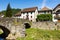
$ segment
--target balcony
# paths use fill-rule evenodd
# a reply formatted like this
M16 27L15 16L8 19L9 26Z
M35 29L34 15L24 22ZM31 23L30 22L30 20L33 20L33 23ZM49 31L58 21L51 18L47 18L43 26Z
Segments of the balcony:
M56 19L60 19L60 16L55 16L54 18Z

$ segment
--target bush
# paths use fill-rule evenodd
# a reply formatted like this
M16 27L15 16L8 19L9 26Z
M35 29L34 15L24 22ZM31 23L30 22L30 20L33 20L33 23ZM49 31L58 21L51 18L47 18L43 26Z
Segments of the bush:
M37 15L37 20L40 21L52 21L52 14L39 14L41 15Z

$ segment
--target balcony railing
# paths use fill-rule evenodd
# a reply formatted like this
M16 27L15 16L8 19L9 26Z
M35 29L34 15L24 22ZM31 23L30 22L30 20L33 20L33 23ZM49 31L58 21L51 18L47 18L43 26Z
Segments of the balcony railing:
M54 18L56 19L60 19L60 16L55 16Z

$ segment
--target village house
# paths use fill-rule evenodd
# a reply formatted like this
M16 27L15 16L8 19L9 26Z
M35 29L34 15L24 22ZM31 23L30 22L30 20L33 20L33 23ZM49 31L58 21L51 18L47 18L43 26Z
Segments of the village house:
M44 8L40 8L42 9L38 11L38 14L52 14L52 9L46 8L48 7L42 7Z
M33 7L31 8L27 8L23 9L18 13L17 13L15 18L27 19L30 21L31 21L35 22L38 14L38 8L37 7Z
M60 4L58 4L53 10L53 15L52 13L53 17L53 22L60 22Z
M37 7L28 8L22 9L19 13L15 14L15 18L27 19L31 21L36 22L37 15L44 14L52 14L52 21L55 22L60 22L60 4L59 4L53 9L51 9L47 7L40 8L42 9L40 10L39 11Z

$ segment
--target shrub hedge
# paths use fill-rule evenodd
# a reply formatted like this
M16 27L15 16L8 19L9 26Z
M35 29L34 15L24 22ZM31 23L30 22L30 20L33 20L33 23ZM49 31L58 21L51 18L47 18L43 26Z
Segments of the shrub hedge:
M41 15L37 15L37 19L35 20L40 21L52 21L52 14L39 14Z

